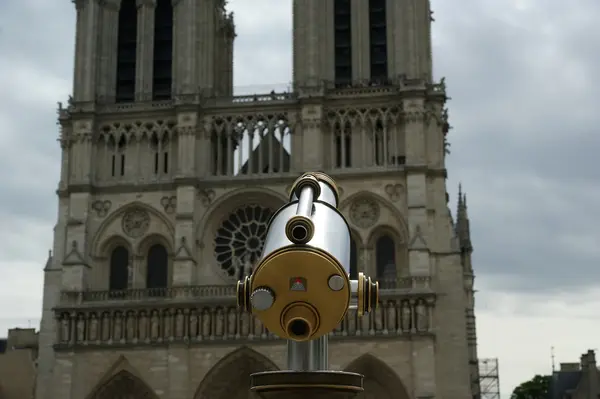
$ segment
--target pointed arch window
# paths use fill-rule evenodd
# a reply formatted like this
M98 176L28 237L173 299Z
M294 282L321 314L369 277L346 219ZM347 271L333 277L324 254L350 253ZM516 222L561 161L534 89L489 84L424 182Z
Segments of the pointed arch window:
M335 145L336 151L335 155L336 159L336 167L341 168L347 168L351 167L352 143L352 129L350 123L345 123L343 130L340 125L336 123L335 132Z
M350 280L354 280L358 279L358 250L355 238L351 238L350 261Z
M384 280L395 280L396 276L396 247L394 239L389 235L385 234L378 238L375 245L376 257L376 266L377 278Z
M155 132L152 136L150 144L153 152L154 157L153 161L154 165L153 171L155 175L166 174L169 172L169 149L170 145L168 136L165 133L160 140L158 136Z
M116 91L116 103L133 102L135 99L135 84L137 56L137 11L136 0L122 0L119 13L118 28L117 51Z
M373 137L373 148L375 164L377 166L383 166L385 163L386 146L385 143L385 132L382 121L378 119L374 126Z
M172 76L173 54L173 8L170 0L158 0L155 11L154 36L153 76L153 100L157 101L170 99L172 95Z
M169 258L167 250L163 245L155 244L149 248L147 256L146 285L147 289L152 289L150 294L154 296L160 296L164 294L163 289L168 287L168 268Z
M371 80L373 84L383 84L387 81L388 75L388 64L386 13L386 0L369 0L369 25L370 33L369 37L370 43L370 70Z
M124 246L117 246L112 252L110 258L109 283L109 291L119 291L129 289L129 252Z
M335 84L339 87L343 87L351 85L352 81L352 43L351 20L351 0L335 0L334 5L334 33L335 53L334 57L335 69Z

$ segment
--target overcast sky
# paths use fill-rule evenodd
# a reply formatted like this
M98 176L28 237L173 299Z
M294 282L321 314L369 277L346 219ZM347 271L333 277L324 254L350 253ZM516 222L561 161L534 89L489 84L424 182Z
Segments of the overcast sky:
M504 399L516 384L536 373L548 373L551 368L551 346L555 347L557 361L577 361L584 350L598 347L600 297L600 229L600 169L596 161L600 147L600 114L598 94L600 87L600 31L593 26L600 16L599 0L435 0L434 57L436 78L445 77L452 100L449 105L452 126L449 182L453 203L460 180L468 195L477 279L477 316L481 357L499 357ZM65 101L71 89L74 18L74 7L68 0L0 0L0 146L4 149L0 162L0 332L14 326L38 326L41 303L42 271L51 243L56 214L55 188L60 173L55 109L56 101ZM235 60L235 84L260 86L270 92L269 83L284 86L291 78L291 2L278 0L231 0L238 27Z

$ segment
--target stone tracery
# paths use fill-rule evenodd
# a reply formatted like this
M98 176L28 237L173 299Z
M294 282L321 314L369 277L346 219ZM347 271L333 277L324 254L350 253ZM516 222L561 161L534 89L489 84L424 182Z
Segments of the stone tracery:
M273 211L260 205L255 204L240 207L230 213L217 230L214 243L215 247L215 258L219 263L222 270L230 277L237 277L240 272L245 275L249 275L254 264L260 257L266 236L269 221Z
M353 108L329 109L326 114L327 126L329 133L329 140L324 143L329 152L326 158L330 159L330 168L335 169L370 167L390 167L403 165L405 161L403 122L401 108L394 107Z
M215 176L228 176L271 173L285 173L290 172L291 134L294 127L289 115L285 113L234 115L209 117L205 122L205 132L211 143L209 156L211 157L211 174Z
M96 164L99 166L95 177L101 181L108 181L117 179L138 178L147 179L170 175L173 168L174 156L177 152L177 132L176 123L170 120L138 121L117 122L109 124L101 125L95 137L96 153ZM145 168L146 165L152 165L152 168Z

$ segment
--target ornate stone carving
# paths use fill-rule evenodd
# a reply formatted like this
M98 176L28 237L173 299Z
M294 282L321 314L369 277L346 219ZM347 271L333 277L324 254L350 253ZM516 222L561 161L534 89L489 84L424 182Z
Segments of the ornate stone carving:
M175 212L177 203L177 199L176 196L165 196L161 198L160 202L165 212L169 214Z
M208 207L211 204L215 197L215 191L211 189L203 189L205 190L200 190L198 193L198 197L200 198L201 202L204 207Z
M112 205L112 202L108 200L97 200L92 203L92 210L94 210L97 216L101 218L105 217L108 213Z
M190 301L164 302L159 304L154 301L141 306L141 290L132 290L135 303L130 303L123 297L113 298L115 307L110 310L101 310L91 305L106 306L107 300L99 297L94 301L82 304L80 300L68 307L64 306L56 310L57 322L57 349L72 350L73 346L82 348L97 346L109 347L119 345L136 346L166 344L171 342L192 343L222 340L236 341L271 340L276 338L266 330L261 322L246 312L241 312L229 299L233 296L230 289L226 291L222 289L206 288L203 296L185 295ZM359 318L355 310L350 310L331 335L336 339L345 337L396 336L411 334L431 334L434 320L432 316L436 298L432 292L424 293L425 287L413 286L417 290L408 294L382 293L378 310ZM198 292L199 287L190 287L189 292L178 287L170 289L174 292L164 298L173 298L175 294ZM219 298L227 298L227 303L214 301ZM160 299L152 295L153 300Z
M216 237L214 243L215 249L214 251L215 257L221 268L229 277L238 277L240 272L249 273L261 254L270 218L273 213L270 209L255 204L241 207L232 212L222 223L216 233Z
M132 238L138 238L144 235L147 231L149 227L150 223L150 216L146 210L140 208L136 208L130 210L125 213L122 219L122 229L125 234Z
M376 223L379 218L380 214L380 208L376 201L369 198L361 198L356 200L351 204L350 211L350 217L352 221L357 227L364 228L368 228L372 226Z
M400 200L402 196L403 192L403 186L400 184L389 184L385 186L385 191L389 198L392 202L396 202Z

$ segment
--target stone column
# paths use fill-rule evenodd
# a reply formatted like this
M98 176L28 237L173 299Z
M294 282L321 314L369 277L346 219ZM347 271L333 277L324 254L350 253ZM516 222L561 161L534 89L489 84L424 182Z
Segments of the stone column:
M189 72L195 74L196 86L205 91L208 96L214 94L215 72L215 64L216 20L215 16L216 10L212 1L197 2L198 4L194 7L197 11L194 18L196 27L193 33L195 35L188 38L193 41L196 67L195 70ZM177 23L179 26L179 13L176 18ZM180 48L179 41L176 48ZM176 78L176 84L180 85Z
M323 127L325 122L323 120L323 110L320 105L312 104L307 104L301 112L302 140L302 152L297 152L296 156L302 157L303 170L324 170L323 138Z
M427 239L429 224L427 210L427 177L422 167L426 165L426 153L424 117L424 104L422 99L412 98L405 100L404 107L406 111L404 116L405 126L405 139L407 175L407 196L409 239L408 246L409 268L411 275L429 275L429 251Z
M366 80L370 78L370 44L369 1L359 0L351 0L352 37L352 76L353 80L358 81Z
M97 71L97 53L99 50L99 38L101 34L101 8L97 1L88 1L79 0L75 1L77 12L76 41L75 67L74 86L74 100L89 102L95 100L95 96Z
M136 101L149 101L152 99L153 79L153 74L154 34L154 28L156 0L137 0L138 14L137 37L136 80Z
M172 0L174 20L174 42L173 73L174 91L178 94L191 94L197 91L197 78L196 74L198 69L198 47L196 39L198 36L199 27L197 21L201 8L207 7L201 3L212 3L210 2L199 2L195 0Z
M120 0L107 0L102 7L102 30L100 40L100 57L98 89L97 93L100 101L109 103L114 102L116 95L116 78L117 60L118 40L119 18Z
M62 261L63 266L62 279L62 289L70 291L84 291L88 289L89 281L90 267L87 254L88 248L88 236L87 232L88 214L90 197L89 193L70 194L69 205L69 213L66 226L65 255Z
M193 184L193 178L195 174L195 154L193 150L196 146L196 134L198 123L198 115L194 112L186 112L178 115L178 137L177 175L176 179L178 183L177 192L175 236L175 254L173 264L172 286L179 286L191 285L195 283L195 277L196 263L195 258L196 244L194 224L196 189Z

